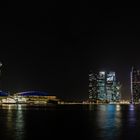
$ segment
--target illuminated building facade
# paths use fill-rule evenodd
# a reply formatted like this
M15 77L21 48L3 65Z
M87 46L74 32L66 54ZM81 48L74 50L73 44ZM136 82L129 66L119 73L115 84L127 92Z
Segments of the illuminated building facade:
M131 82L131 102L134 103L140 102L140 70L138 70L135 68L133 66L130 74Z
M29 103L34 104L50 104L48 103L54 104L58 104L59 100L56 96L49 95L45 92L35 91L29 91L17 93L13 95L9 95L8 93L2 92L0 90L0 103L14 103L19 104L17 103L21 104L19 103L31 104Z
M98 93L97 88L98 90L97 86L98 82L97 81L97 74L96 74L92 72L90 72L89 75L89 97L90 101L92 101L96 102L98 95Z
M108 74L107 72L106 82L106 86L107 100L110 101L114 101L112 102L119 101L121 97L120 91L120 88L121 86L119 82L117 82L116 77L116 76L115 72L109 72Z
M97 78L98 86L98 100L103 101L107 100L106 99L106 73L104 71L100 71L102 72L99 72L98 79Z
M2 103L2 100L8 97L8 93L1 91L0 92L0 103Z
M14 98L18 101L16 102L20 102L19 103L23 101L23 102L28 103L58 103L58 100L56 96L51 96L46 93L47 92L33 91L28 91L24 92L21 92L16 94Z
M121 97L120 91L120 87L121 87L119 83L118 83L116 79L116 75L115 72L108 72L108 73L104 71L101 71L97 74L90 73L89 76L89 99L94 101L103 103L104 102L119 102ZM96 77L94 76L95 74L96 76Z

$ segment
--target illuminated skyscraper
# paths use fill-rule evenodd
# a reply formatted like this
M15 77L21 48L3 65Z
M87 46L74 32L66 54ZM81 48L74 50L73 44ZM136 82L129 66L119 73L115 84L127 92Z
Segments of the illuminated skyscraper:
M115 90L116 86L116 77L115 72L109 72L108 74L107 72L106 85L107 99L107 101L115 101L116 99L116 94Z
M92 101L96 102L98 94L97 89L97 74L96 74L92 72L90 72L89 75L89 99Z
M101 71L97 74L90 73L89 76L89 99L93 99L99 102L116 102L120 101L121 96L120 91L120 85L117 81L116 79L116 75L115 72L108 72L108 73L104 71ZM94 75L96 75L96 79L95 77Z
M140 102L140 70L138 70L133 67L132 66L131 74L130 72L131 84L131 102L133 103Z
M106 73L104 71L100 71L98 77L98 100L103 101L107 100L106 99Z

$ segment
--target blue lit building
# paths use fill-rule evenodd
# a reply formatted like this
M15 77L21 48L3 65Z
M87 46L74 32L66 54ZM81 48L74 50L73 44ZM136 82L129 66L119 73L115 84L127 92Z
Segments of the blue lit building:
M6 92L0 91L0 97L7 97L8 95L8 93Z
M14 95L15 100L17 100L17 102L22 102L24 98L24 102L29 103L48 103L52 102L53 103L57 103L58 101L57 97L55 96L51 96L47 94L49 93L38 91L27 91L23 92L17 93Z
M8 93L6 92L0 91L0 103L2 103L2 100L8 97Z
M17 92L18 96L48 96L48 93L39 91L27 91L18 93Z

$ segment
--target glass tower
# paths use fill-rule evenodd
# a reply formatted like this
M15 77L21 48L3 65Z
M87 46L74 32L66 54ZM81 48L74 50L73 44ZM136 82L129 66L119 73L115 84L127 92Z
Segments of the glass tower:
M100 71L98 77L98 100L103 101L107 100L106 99L106 73L104 71Z
M120 101L121 96L120 93L120 83L118 83L116 79L116 75L115 72L109 72L101 71L97 74L90 73L89 76L89 97L90 101L92 99L97 102L97 101L102 103L107 102L116 102Z
M131 82L131 102L133 103L140 102L140 70L138 70L135 68L133 66L130 74Z
M96 102L98 94L97 89L97 74L96 74L92 72L90 72L89 75L89 97L90 101Z

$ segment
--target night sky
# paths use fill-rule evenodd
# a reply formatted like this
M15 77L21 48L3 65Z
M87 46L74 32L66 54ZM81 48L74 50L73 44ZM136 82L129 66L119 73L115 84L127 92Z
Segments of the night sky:
M91 69L94 71L98 70L115 71L119 80L122 85L122 97L129 99L130 89L129 73L131 69L131 66L136 65L139 69L140 67L140 9L134 8L90 8L93 6L88 3L77 3L73 4L65 3L65 7L64 4L53 2L41 4L35 3L17 3L10 3L0 10L2 16L0 20L0 60L3 64L2 70L2 74L0 78L0 88L5 91L16 92L30 90L36 90L45 91L52 95L56 95L61 98L66 99L76 99L80 100L88 98L88 74Z

